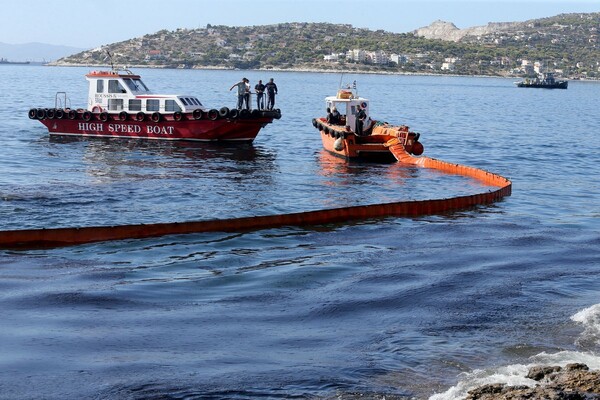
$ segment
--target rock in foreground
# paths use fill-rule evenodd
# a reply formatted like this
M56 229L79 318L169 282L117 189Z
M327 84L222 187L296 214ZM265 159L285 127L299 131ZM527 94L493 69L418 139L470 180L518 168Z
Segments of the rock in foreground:
M534 399L565 400L600 400L600 371L592 371L584 364L568 364L563 368L556 366L537 366L530 369L527 377L539 382L535 387L519 386L507 386L503 384L491 384L482 386L468 392L467 400L511 400Z

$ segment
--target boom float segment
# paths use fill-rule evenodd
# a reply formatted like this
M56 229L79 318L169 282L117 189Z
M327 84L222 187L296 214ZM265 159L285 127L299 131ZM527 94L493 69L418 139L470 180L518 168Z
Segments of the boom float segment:
M250 231L288 226L310 226L386 217L416 217L443 213L491 203L511 194L512 182L501 176L476 168L446 162L426 157L414 157L407 153L403 145L393 140L388 143L389 149L400 162L478 179L487 185L499 188L495 190L476 194L443 199L417 200L338 208L296 213L214 220L173 223L140 224L132 225L45 229L13 230L0 232L0 248L10 248L17 249L62 247L103 241L146 238L170 235L210 232L231 232Z

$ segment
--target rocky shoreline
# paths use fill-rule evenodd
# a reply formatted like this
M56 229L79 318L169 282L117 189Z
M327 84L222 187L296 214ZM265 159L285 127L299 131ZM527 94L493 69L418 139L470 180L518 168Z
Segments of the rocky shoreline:
M243 70L251 72L253 71L266 72L297 72L320 73L343 74L389 75L406 76L429 76L452 77L498 78L505 78L520 79L522 76L511 74L497 75L475 74L461 74L445 73L423 72L391 71L362 69L346 69L342 68L338 69L329 68L329 69L314 67L292 67L286 68L272 67L262 68ZM55 61L43 64L46 66L55 67L77 67L100 68L110 68L110 65L105 64L83 63L76 63L60 61ZM186 68L177 68L167 65L134 65L136 64L123 67L129 69L143 68L156 69L188 69ZM235 71L240 69L223 66L195 66L189 69L204 70L212 70ZM595 82L600 80L588 78L582 79L578 78L577 80Z
M563 368L559 366L538 366L530 368L526 377L539 382L534 387L522 386L509 386L500 383L484 385L469 391L465 400L512 400L535 399L562 400L600 400L600 371L590 371L587 365L579 363L568 364Z

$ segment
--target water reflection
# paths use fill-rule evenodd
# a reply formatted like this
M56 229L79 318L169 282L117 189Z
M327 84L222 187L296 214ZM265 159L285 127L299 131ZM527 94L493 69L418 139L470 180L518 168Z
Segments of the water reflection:
M85 138L62 136L51 136L48 141L53 145L67 145L63 150L68 151L69 162L73 162L74 155L80 153L83 166L87 175L102 179L121 178L157 178L172 177L187 178L227 173L234 173L237 179L248 179L258 174L264 178L265 172L277 170L274 164L276 157L276 151L251 144L237 144L172 141L154 141L111 138Z
M156 155L180 158L200 159L221 158L237 161L251 161L257 158L276 158L272 150L254 146L253 144L181 141L167 141L114 138L86 138L67 136L54 136L49 136L49 142L53 144L82 144L87 149L100 152L109 152L122 153L142 151L152 155Z
M321 176L325 177L324 184L329 186L350 185L362 182L369 181L378 184L383 184L392 183L395 185L404 185L407 179L412 179L418 175L418 168L398 163L389 164L373 163L361 161L351 161L333 155L325 150L321 150L317 155L317 160L320 167L318 172Z

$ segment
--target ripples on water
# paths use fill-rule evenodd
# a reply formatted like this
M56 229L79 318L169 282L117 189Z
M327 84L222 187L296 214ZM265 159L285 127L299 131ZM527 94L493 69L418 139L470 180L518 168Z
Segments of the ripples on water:
M516 382L528 364L582 361L597 369L599 229L597 172L600 153L597 84L574 81L566 92L517 89L509 79L378 76L356 76L361 94L372 100L372 114L393 123L406 123L422 134L426 155L491 170L513 179L513 195L498 204L446 215L412 219L388 219L301 229L286 228L239 234L203 234L94 244L63 249L0 252L0 398L257 398L385 396L389 398L460 398L471 385L498 380ZM5 229L32 227L131 223L231 217L463 194L483 190L476 181L395 164L347 164L323 154L310 118L321 113L324 96L334 92L341 77L328 74L272 73L282 93L278 99L284 118L265 128L253 146L228 146L148 143L113 140L50 140L42 125L26 118L29 107L53 104L55 91L68 90L74 105L85 104L85 68L6 67L1 70L0 91L17 94L17 105L4 96L0 109L5 149L0 155L0 225ZM141 71L148 84L157 91L197 93L207 105L222 106L236 102L226 89L241 77L237 71ZM244 72L253 82L271 76L262 72Z

